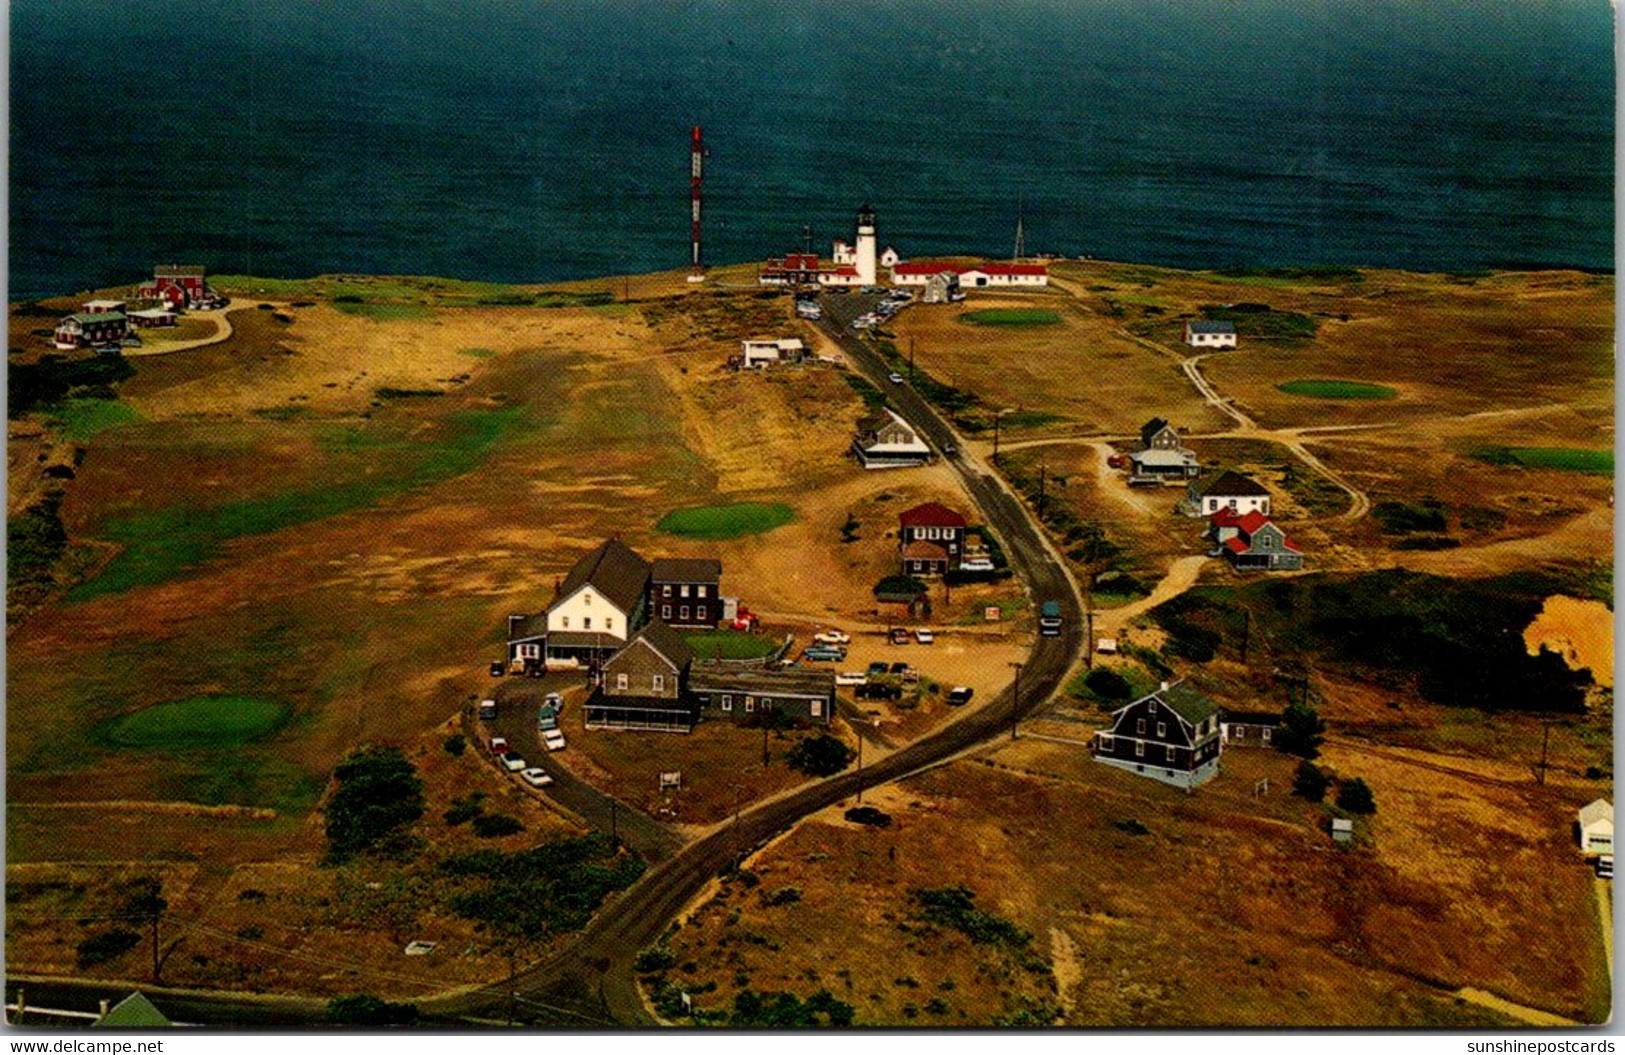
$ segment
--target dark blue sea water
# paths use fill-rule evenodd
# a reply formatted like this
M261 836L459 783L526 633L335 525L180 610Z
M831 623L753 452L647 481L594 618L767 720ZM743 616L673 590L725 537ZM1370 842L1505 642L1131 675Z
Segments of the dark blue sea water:
M1529 262L1613 268L1613 14L1606 0L998 0L846 0L563 3L522 0L204 0L167 8L87 0L13 0L10 285L13 298L134 280L156 261L200 262L214 271L300 276L332 271L432 274L529 282L682 266L687 260L688 126L706 126L709 259L736 262L796 248L808 223L821 241L849 233L853 208L872 200L884 240L913 256L954 251L1010 254L1018 202L1024 202L1028 249L1179 265L1352 263L1450 270Z

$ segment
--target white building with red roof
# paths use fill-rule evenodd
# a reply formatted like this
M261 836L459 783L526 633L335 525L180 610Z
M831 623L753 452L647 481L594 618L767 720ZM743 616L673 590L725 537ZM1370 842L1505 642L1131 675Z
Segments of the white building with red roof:
M1303 567L1303 553L1269 517L1255 510L1243 514L1222 508L1210 518L1209 536L1219 545L1219 552L1236 570L1295 571Z
M938 502L928 502L905 511L899 515L899 545L905 574L940 574L957 566L964 559L967 522L963 515Z

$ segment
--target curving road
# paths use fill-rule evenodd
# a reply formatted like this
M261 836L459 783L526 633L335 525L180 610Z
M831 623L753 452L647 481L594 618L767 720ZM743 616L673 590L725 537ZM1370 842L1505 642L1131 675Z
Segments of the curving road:
M999 534L1009 561L1036 599L1058 601L1065 621L1059 637L1039 637L1021 673L1019 699L1012 685L978 710L861 771L849 771L743 812L736 822L688 845L651 869L638 883L612 901L568 947L520 975L515 986L518 1005L532 1024L579 1028L587 1017L622 1026L653 1026L634 977L633 961L640 950L658 940L685 906L714 877L808 815L855 795L859 789L890 782L942 762L994 736L1010 734L1017 720L1045 702L1070 670L1082 647L1081 606L1074 581L1023 505L972 456L961 454L949 459L988 523ZM825 298L825 331L842 347L851 365L887 393L894 408L938 448L960 442L948 423L911 388L886 381L891 367L846 327L846 322L872 305L872 299L852 295ZM497 1015L511 999L507 985L493 985L477 991L425 1002L422 1009L436 1017Z

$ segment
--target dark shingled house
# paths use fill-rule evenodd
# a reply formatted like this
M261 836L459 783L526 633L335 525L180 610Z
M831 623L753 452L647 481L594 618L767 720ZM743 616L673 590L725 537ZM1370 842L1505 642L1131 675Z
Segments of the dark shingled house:
M619 652L604 662L600 684L585 704L586 727L689 732L698 721L700 708L686 692L690 668L695 656L692 649L676 631L657 619L641 627Z
M682 558L658 558L652 564L648 592L648 607L653 616L672 626L691 628L714 628L723 616L720 589L721 563L714 559Z
M1114 712L1112 728L1095 733L1094 760L1187 789L1202 784L1217 775L1222 747L1218 707L1194 687L1183 681L1172 684L1166 682L1156 691Z

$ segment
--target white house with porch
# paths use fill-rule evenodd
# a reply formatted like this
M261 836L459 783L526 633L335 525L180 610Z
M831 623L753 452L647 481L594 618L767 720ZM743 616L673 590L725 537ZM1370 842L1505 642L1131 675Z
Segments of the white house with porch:
M1612 803L1605 799L1598 799L1579 809L1577 822L1580 847L1583 853L1590 855L1612 854L1614 850L1613 843L1614 822Z

